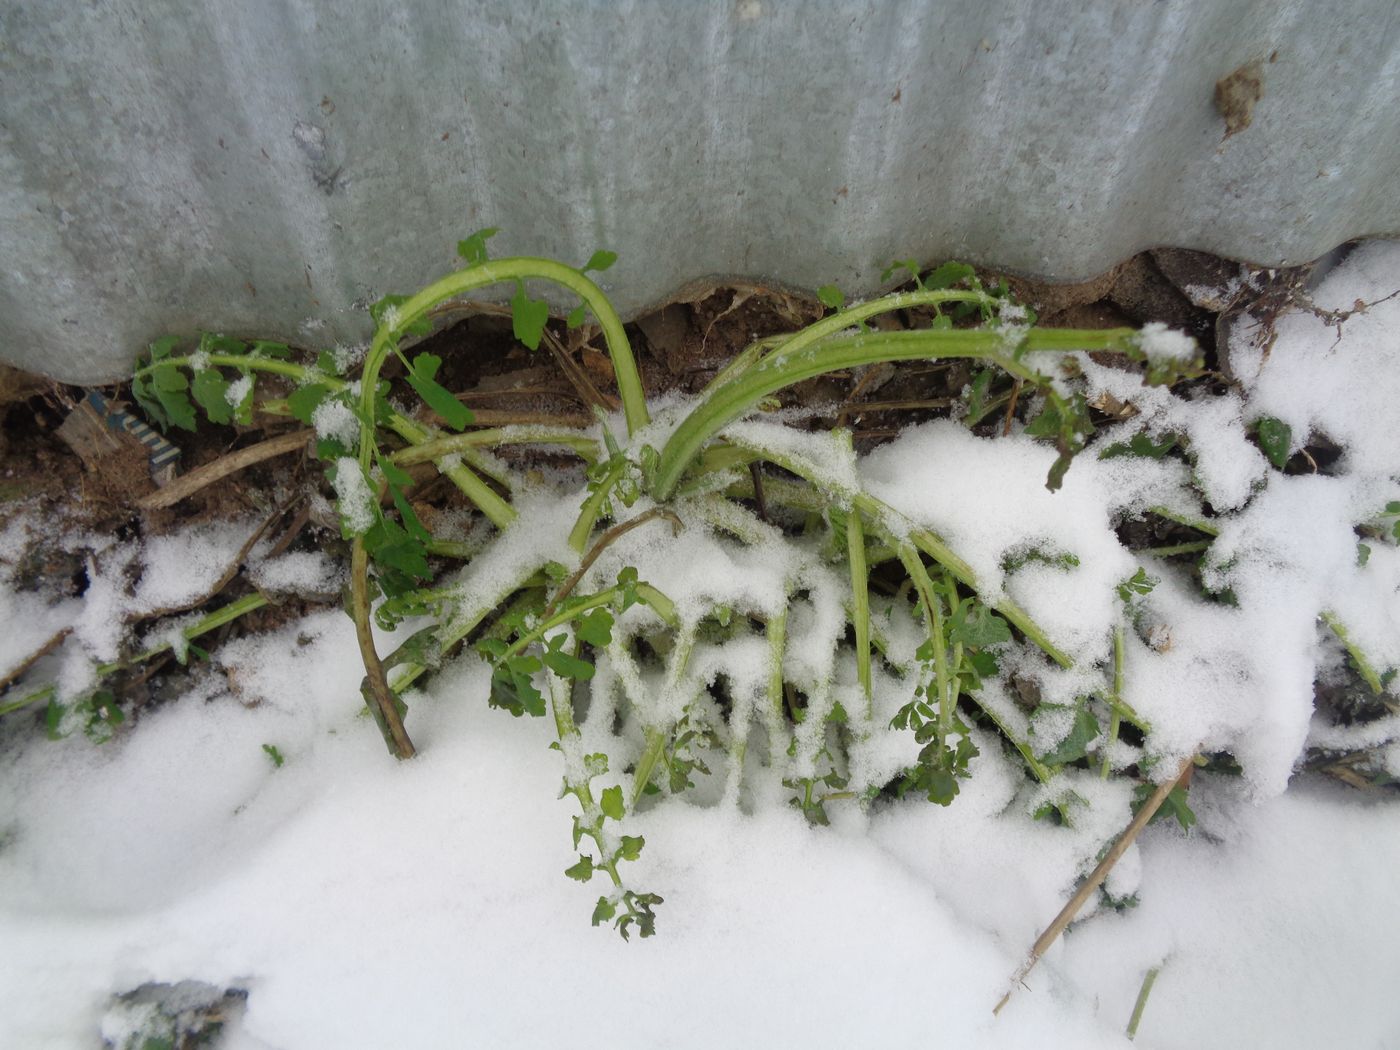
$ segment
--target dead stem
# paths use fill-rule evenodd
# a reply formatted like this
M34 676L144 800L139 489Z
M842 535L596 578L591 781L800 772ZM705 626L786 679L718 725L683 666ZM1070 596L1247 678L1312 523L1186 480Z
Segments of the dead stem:
M1008 990L994 1008L993 1013L998 1015L1015 990L1078 913L1171 793L1192 772L1195 755L1184 761L1176 777L1159 785L1083 884L1034 943L1026 960L1013 976Z
M352 550L351 581L351 609L358 642L366 672L365 684L362 688L373 705L371 709L379 725L392 754L400 760L414 757L416 750L405 729L381 662L374 645L370 621L370 602L368 590L368 555L364 547L362 537L356 536Z
M542 331L542 338L558 365L584 402L590 406L595 406L609 412L620 410L621 401L615 397L602 393L593 383L587 374L549 328L545 327Z
M546 621L573 590L603 550L629 531L651 520L664 517L672 521L674 534L684 525L673 512L663 507L655 507L625 522L614 526L603 533L583 558L577 570L567 578L541 615L541 622Z
M45 656L56 650L67 638L72 633L73 627L64 627L51 636L40 646L21 661L9 671L0 676L0 692L4 691L20 678L36 663Z
M143 510L165 509L192 495L201 489L223 478L264 460L304 448L315 432L309 428L277 436L229 454L173 480L163 488L136 500L136 506Z

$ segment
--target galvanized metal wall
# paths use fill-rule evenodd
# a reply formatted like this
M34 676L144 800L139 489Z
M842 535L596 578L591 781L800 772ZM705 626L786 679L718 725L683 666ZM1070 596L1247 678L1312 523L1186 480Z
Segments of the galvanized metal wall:
M387 291L408 291L454 265L455 239L485 224L504 228L492 249L583 260L598 246L622 255L605 282L626 314L657 301L693 277L734 275L870 293L889 259L963 257L1060 280L1090 276L1144 247L1172 243L1279 265L1309 260L1354 235L1400 232L1400 6L1393 0L1063 0L851 2L634 0L601 4L510 0L324 3L289 0L119 0L93 7L52 0L6 6L0 16L1 359L73 382L121 377L138 347L159 334L209 329L319 344L367 337L365 303ZM1212 98L1216 80L1259 59L1265 87L1251 126L1228 139Z

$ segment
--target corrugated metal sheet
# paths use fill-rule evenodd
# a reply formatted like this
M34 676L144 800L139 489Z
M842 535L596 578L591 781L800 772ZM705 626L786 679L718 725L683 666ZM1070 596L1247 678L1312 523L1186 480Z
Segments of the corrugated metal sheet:
M492 249L584 260L598 246L621 253L606 282L626 314L662 299L690 278L728 274L869 293L889 259L962 257L1059 280L1086 277L1147 246L1172 243L1279 265L1312 259L1351 236L1400 231L1400 6L1392 0L1048 0L828 3L791 0L447 3L145 0L86 5L49 1L5 6L0 22L0 221L4 228L0 358L74 382L116 378L150 337L202 328L321 343L365 338L370 326L362 305L385 291L408 291L454 264L455 239L485 224L504 228ZM1228 139L1212 98L1216 81L1247 62L1261 61L1264 90L1251 126Z

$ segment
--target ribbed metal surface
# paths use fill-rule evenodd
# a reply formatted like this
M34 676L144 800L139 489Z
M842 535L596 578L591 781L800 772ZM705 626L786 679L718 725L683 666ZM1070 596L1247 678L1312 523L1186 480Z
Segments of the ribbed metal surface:
M870 293L889 259L962 257L1054 279L1084 278L1147 246L1171 243L1278 265L1310 260L1351 236L1400 231L1400 6L1392 0L1158 0L909 0L873 3L637 0L610 4L421 0L413 4L170 0L87 4L9 4L0 16L0 221L4 228L0 358L70 381L120 377L138 347L159 334L205 329L315 343L362 340L370 330L363 304L386 291L408 291L453 265L455 239L482 225L502 227L493 250L584 260L598 246L621 253L606 282L625 314L659 301L691 278L730 275ZM1251 126L1228 139L1212 95L1218 78L1260 59L1265 87Z

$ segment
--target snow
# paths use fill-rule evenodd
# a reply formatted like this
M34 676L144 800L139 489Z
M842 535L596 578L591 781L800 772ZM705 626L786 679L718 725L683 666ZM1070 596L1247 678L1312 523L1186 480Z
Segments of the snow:
M360 422L349 404L343 398L326 398L317 405L312 414L312 423L319 438L336 440L346 448L356 447L359 439Z
M1144 974L1160 967L1136 1046L1392 1047L1400 1035L1392 874L1400 864L1400 806L1295 772L1305 747L1384 749L1380 761L1400 772L1400 719L1334 726L1314 711L1314 684L1339 675L1345 652L1319 616L1333 616L1380 671L1400 666L1400 546L1380 537L1359 565L1356 529L1400 496L1400 445L1390 433L1400 394L1400 298L1400 244L1363 246L1314 293L1318 306L1351 316L1284 315L1272 345L1237 325L1228 351L1239 390L1195 399L1139 385L1136 376L1077 354L1086 395L1107 394L1134 409L1076 460L1055 494L1043 485L1055 452L1022 434L984 440L951 421L927 423L860 459L835 437L802 437L766 421L727 427L732 443L779 450L844 506L863 492L891 505L894 523L934 530L972 569L985 595L1017 601L1075 661L1062 670L1024 641L999 648L1004 677L984 684L978 701L1043 751L1070 730L1076 699L1106 687L1115 629L1124 631L1124 700L1153 725L1143 750L1121 739L1109 755L1115 768L1146 762L1160 779L1192 753L1230 751L1242 774L1197 773L1190 792L1199 824L1153 823L1115 868L1106 889L1122 910L1096 897L996 1018L990 1012L1036 937L1131 816L1132 783L1072 768L1037 786L994 734L973 728L978 753L954 803L829 801L830 828L809 828L781 779L824 772L822 711L847 711L853 791L888 782L918 754L912 734L884 731L918 676L919 621L881 595L872 595L872 623L889 656L876 663L867 707L844 633L850 582L816 539L789 538L748 511L700 494L619 537L588 568L579 595L610 587L624 565L674 600L690 662L645 669L631 644L659 622L644 603L619 614L569 761L606 745L613 761L593 789L630 783L648 729L705 713L733 752L703 751L714 773L691 794L646 800L621 828L647 840L628 885L663 895L656 938L626 942L587 921L602 885L568 880L575 799L557 797L563 766L548 719L515 718L486 706L489 669L468 649L406 694L417 759L392 761L360 700L361 666L352 623L338 608L217 644L180 701L148 707L100 747L78 733L50 743L24 713L0 721L0 1046L69 1048L127 1036L149 1011L144 999L114 1008L111 997L153 983L247 989L247 1005L223 1047L870 1046L929 1040L963 1047L1119 1047ZM75 636L46 669L68 696L91 684L93 662L117 657L132 618L196 601L221 577L259 522L219 522L140 542L88 537L88 588L80 601L20 587L20 569L37 529L17 517L0 533L0 671L67 626ZM445 582L457 637L547 563L581 564L564 540L587 493L565 484L517 492L520 518ZM1116 530L1156 506L1219 528L1199 572L1126 549ZM335 594L344 568L322 551L267 556L253 549L248 574L269 593ZM1257 450L1249 428L1266 415L1292 427L1295 447L1324 434L1344 450L1326 474L1281 474ZM790 732L765 707L772 652L762 624L786 610L786 677L803 691L809 719ZM355 460L336 470L337 495L357 532L373 523L373 494ZM1095 450L1140 433L1179 440L1187 457L1097 459ZM1117 585L1141 569L1158 583L1126 606ZM729 637L700 629L717 604L735 618ZM723 678L733 707L725 720L704 688ZM1048 801L1068 814L1063 827L1031 818ZM652 509L646 498L613 509L619 522ZM1043 701L1032 719L1015 693L1023 684ZM1174 333L1154 333L1160 353L1183 353ZM664 435L685 409L677 402L647 441ZM1202 583L1231 601L1204 601Z
M338 509L349 530L354 534L362 534L370 529L376 521L376 501L367 479L358 462L352 457L342 457L337 461L332 481L338 498Z
M1198 355L1199 349L1195 339L1185 333L1171 329L1162 322L1147 322L1140 331L1140 346L1149 359L1163 361L1189 362Z

